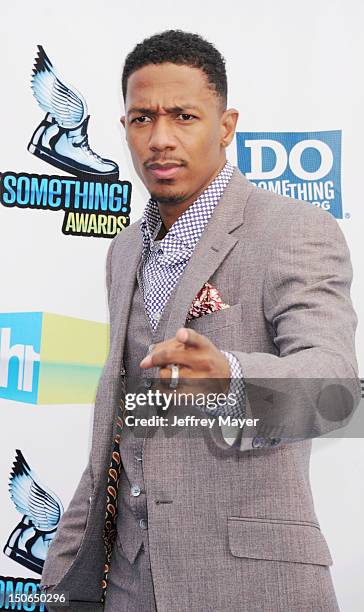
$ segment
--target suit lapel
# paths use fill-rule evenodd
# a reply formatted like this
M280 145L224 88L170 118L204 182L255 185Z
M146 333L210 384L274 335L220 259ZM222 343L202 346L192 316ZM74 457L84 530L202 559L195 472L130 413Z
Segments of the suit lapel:
M142 255L142 245L141 234L138 221L130 229L128 233L128 239L124 247L125 272L123 269L123 275L119 274L119 281L115 290L118 298L117 317L114 329L112 333L110 350L116 362L121 365L121 372L123 369L123 354L130 311L137 273L137 269Z
M216 207L183 273L170 297L172 301L169 318L166 326L165 339L172 338L180 327L184 327L189 308L194 298L203 285L214 273L224 260L239 239L230 234L233 230L242 225L244 221L244 210L248 197L254 186L236 168L231 179Z
M99 408L94 411L93 433L104 432L105 440L105 447L103 451L109 466L112 451L112 447L117 431L117 418L121 394L120 383L124 382L123 378L124 372L123 355L129 314L136 276L136 272L142 251L142 247L138 239L138 222L128 230L125 236L126 239L117 262L113 266L112 271L113 279L110 296L110 348L104 377L100 378L98 393L96 400L97 404L99 394L106 396L109 401L103 401ZM98 452L97 459L93 461L93 472L97 475L102 473L103 465ZM107 431L104 427L107 423Z

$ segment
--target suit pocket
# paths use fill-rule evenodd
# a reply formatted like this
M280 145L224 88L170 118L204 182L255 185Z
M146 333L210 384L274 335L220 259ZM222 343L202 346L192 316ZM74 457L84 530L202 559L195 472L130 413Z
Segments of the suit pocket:
M313 564L329 566L333 563L327 543L318 525L309 522L284 520L235 517L228 517L228 538L230 551L234 556L266 560Z
M186 321L186 327L190 327L201 333L211 330L217 330L234 324L238 324L242 322L242 304L235 304L228 308L203 315L200 317Z

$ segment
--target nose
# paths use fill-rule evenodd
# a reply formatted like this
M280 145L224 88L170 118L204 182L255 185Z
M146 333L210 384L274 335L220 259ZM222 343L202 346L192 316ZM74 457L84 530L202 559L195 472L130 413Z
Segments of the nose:
M157 118L154 122L150 135L150 139L149 144L151 150L156 151L162 151L168 149L174 150L176 146L172 125L170 123L169 117L163 116Z

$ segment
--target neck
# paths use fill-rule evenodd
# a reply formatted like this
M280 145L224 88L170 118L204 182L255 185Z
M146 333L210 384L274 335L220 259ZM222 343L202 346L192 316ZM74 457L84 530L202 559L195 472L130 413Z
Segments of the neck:
M162 239L176 221L198 198L218 175L226 164L226 159L224 159L219 166L204 184L195 192L185 200L172 206L168 204L162 204L158 203L159 213L162 221L162 225L157 237L158 240Z

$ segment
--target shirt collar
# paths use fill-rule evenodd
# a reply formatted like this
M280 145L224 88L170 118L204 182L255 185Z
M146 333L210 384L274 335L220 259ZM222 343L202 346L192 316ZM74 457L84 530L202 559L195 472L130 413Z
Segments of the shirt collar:
M223 168L215 178L188 209L179 217L161 241L161 245L166 253L177 246L186 247L192 250L198 241L213 212L214 209L230 180L234 170L234 167L228 160ZM161 226L161 220L157 201L150 198L143 213L140 224L144 251L148 249L158 234Z

